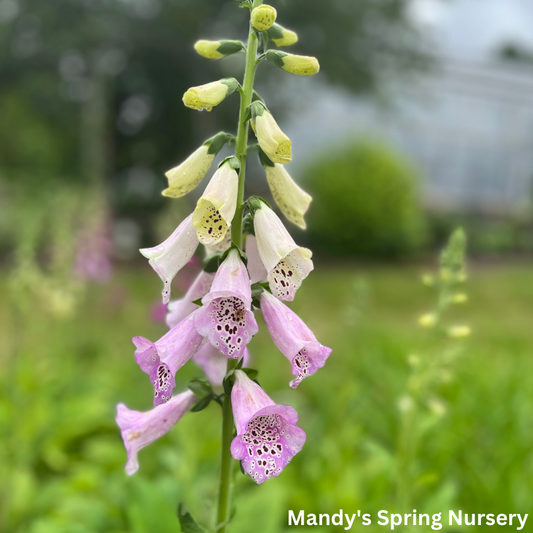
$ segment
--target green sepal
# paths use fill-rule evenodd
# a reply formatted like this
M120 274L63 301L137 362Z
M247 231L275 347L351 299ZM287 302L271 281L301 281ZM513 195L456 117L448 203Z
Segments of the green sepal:
M213 394L209 394L211 395L206 396L198 401L192 406L191 411L192 412L199 412L207 408L213 398Z
M194 379L189 381L188 388L193 392L200 398L204 398L210 395L213 395L213 391L211 385L207 380L201 379Z
M251 119L255 121L257 117L258 117L262 116L267 109L265 103L259 100L255 100L249 107L249 108L251 115Z
M226 41L221 41L221 45L217 48L217 52L218 52L226 56L234 54L244 49L245 48L244 44L240 41L234 40L224 40Z
M220 265L221 261L221 253L216 253L206 256L203 261L204 263L204 271L208 273L215 273Z
M260 300L256 298L252 298L252 305L257 309L261 309Z
M229 248L224 252L222 254L220 258L220 263L222 263L227 257L232 250L237 250L241 259L246 267L248 263L248 259L246 255L236 243L232 241L232 242Z
M258 372L256 369L248 368L243 368L242 371L246 373L248 377L252 380L255 380L258 374Z
M203 298L199 298L191 302L192 303L201 307L203 306L202 299Z
M278 39L282 39L284 35L283 33L284 29L280 24L274 23L272 27L266 32L268 36L271 40Z
M230 156L221 161L217 168L221 168L224 164L228 163L231 167L232 168L237 171L240 171L241 164L238 158L234 156Z
M234 92L239 88L241 88L241 86L238 81L234 78L224 78L218 81L228 86L228 91L225 96L228 96Z
M257 147L258 153L260 161L263 167L274 167L275 163L271 161L271 160L258 145Z
M266 105L266 103L264 99L260 96L258 92L254 89L252 93L252 102L259 101Z
M246 475L246 473L243 467L242 462L243 461L239 461L240 470L243 475Z
M288 55L287 53L282 51L276 50L268 50L265 54L265 58L270 62L276 66L280 68L283 68L284 64L284 62L282 58Z
M194 519L183 503L180 503L178 507L178 517L180 524L182 533L207 533L206 529L198 524Z
M238 370L242 369L242 366L244 361L244 357L240 358L234 370Z
M231 392L235 381L234 370L231 370L226 376L223 380L223 384L224 394L229 397L231 396Z
M256 211L260 209L261 209L263 203L264 204L271 209L271 207L263 198L256 196L251 196L245 201L244 205L250 212L254 217Z
M204 145L209 145L208 154L216 155L228 141L228 134L224 132L220 132L206 141L205 140Z
M247 107L242 121L242 124L246 124L251 118L251 111L250 107Z
M259 283L256 283L251 286L251 293L253 298L256 298L262 294L265 290L265 289L263 285Z
M247 213L245 217L243 219L243 223L242 225L243 229L243 233L246 235L251 235L255 236L255 232L253 220L253 217L251 213Z

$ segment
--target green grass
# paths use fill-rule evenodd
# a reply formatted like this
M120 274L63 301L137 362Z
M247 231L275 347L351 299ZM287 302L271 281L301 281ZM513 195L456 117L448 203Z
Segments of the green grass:
M134 361L131 336L142 335L154 340L164 332L164 326L150 322L149 313L161 290L157 276L147 269L118 272L111 286L92 287L74 317L56 321L36 306L17 312L5 296L0 305L0 388L0 532L5 533L112 533L177 532L176 506L184 500L198 521L211 521L217 486L220 422L220 409L215 403L199 414L188 414L169 434L140 453L140 471L130 478L124 473L125 453L114 420L116 403L122 401L132 408L146 411L151 405L151 385ZM319 513L395 510L396 455L400 415L397 402L405 392L409 374L408 355L431 357L425 332L417 326L417 316L431 308L434 293L419 282L422 269L410 267L318 267L299 292L293 306L323 343L335 349L325 368L294 391L288 388L290 364L274 347L262 325L250 347L261 384L276 401L296 406L309 440L280 477L258 486L237 472L236 499L238 506L230 533L275 533L287 531L287 509ZM447 407L442 418L428 412L422 418L421 439L414 468L414 504L420 513L461 509L465 512L529 513L533 494L533 327L533 270L530 265L472 267L466 288L471 300L454 310L453 322L470 324L473 332L448 381L433 392ZM202 372L191 363L178 374L178 389ZM5 275L0 282L1 294L6 295ZM316 527L316 531L335 531L343 528ZM383 531L377 527L367 527L364 531Z

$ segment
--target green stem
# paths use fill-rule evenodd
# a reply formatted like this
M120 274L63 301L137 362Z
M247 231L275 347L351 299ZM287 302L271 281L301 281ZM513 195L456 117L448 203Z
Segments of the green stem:
M239 159L241 166L239 176L238 192L236 212L232 224L232 241L242 248L242 226L244 195L244 191L249 123L243 123L247 108L251 104L256 67L258 37L250 26L249 40L246 55L246 64L242 88L238 130L236 144L236 155ZM223 406L221 465L216 533L225 533L230 518L231 500L232 459L230 448L233 437L233 430L234 426L231 401L231 397L224 395ZM227 367L228 372L234 368L236 361L228 360ZM262 0L254 0L253 4L254 8L262 4Z

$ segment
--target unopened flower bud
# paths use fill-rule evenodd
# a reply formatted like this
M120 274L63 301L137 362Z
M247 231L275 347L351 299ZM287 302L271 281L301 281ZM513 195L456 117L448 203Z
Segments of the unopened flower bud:
M457 294L453 294L451 298L452 303L459 304L461 304L467 302L468 298L468 296L464 293L455 293Z
M252 10L251 17L251 23L254 29L261 32L269 30L275 22L277 16L277 12L275 8L269 5L260 5Z
M228 56L243 50L244 46L242 42L234 40L215 41L203 40L198 40L194 46L195 49L199 55L209 59L216 59Z
M236 90L240 86L235 78L225 78L218 81L212 82L201 86L189 88L183 96L183 101L186 106L193 109L211 111L213 107L221 103L225 98Z
M471 331L470 327L466 326L462 325L464 326L456 326L449 328L447 333L450 338L459 339L468 337L471 333Z
M278 67L293 74L304 76L312 75L318 73L320 69L319 61L315 57L294 55L278 50L268 50L265 55L266 59Z
M435 326L437 320L435 315L430 313L426 314L419 317L418 322L421 327L427 328L431 328Z
M273 41L275 45L280 47L285 46L289 46L294 44L298 41L298 37L296 33L283 27L276 23L268 30L268 37Z
M292 157L290 140L279 127L272 115L261 101L252 102L251 109L251 124L261 148L273 163L285 164L291 161Z

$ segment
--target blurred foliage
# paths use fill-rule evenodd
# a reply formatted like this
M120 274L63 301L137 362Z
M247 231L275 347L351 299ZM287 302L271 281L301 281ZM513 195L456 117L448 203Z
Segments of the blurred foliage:
M129 478L124 471L126 456L114 418L114 405L120 401L137 410L151 409L152 386L134 362L132 336L141 334L153 339L164 333L165 325L147 322L148 309L160 292L160 282L147 267L140 271L122 272L112 284L90 291L84 307L68 319L58 320L51 315L0 301L0 479L0 532L5 533L169 533L178 531L177 503L184 500L197 520L209 523L216 495L221 413L216 403L200 413L188 413L169 434L140 452L140 472ZM307 443L281 476L259 487L236 471L238 505L230 533L248 533L260 523L261 533L287 533L287 509L332 513L395 509L396 447L400 431L398 405L411 371L408 358L415 346L423 346L426 334L415 324L417 315L426 308L431 289L419 283L420 272L410 268L374 268L363 270L350 266L317 269L292 307L334 353L322 371L293 391L286 386L291 378L290 366L275 348L263 327L250 346L262 384L277 402L294 404L307 435ZM450 374L442 374L438 391L447 413L427 411L425 432L414 465L413 505L427 513L459 508L468 513L497 509L527 513L533 496L533 444L530 428L533 376L531 323L533 278L530 266L472 268L469 283L470 302L457 310L457 319L467 318L475 333ZM187 380L202 374L191 362L180 372L178 390L185 388ZM365 287L362 299L346 288L353 286ZM0 293L7 294L6 279L0 278ZM364 528L371 533L383 530L375 525ZM353 323L352 304L359 318Z
M316 200L312 203L307 217L310 234L305 238L310 239L313 249L331 256L398 256L411 253L420 248L425 236L425 224L418 196L418 175L411 163L387 146L362 139L322 156L309 164L303 174L302 182Z
M0 112L3 118L0 130L0 175L42 183L44 179L78 179L101 173L106 180L123 172L149 168L158 175L175 163L199 143L219 129L234 130L238 106L237 97L230 100L215 113L201 115L182 106L181 97L188 87L229 75L242 75L242 55L215 62L202 59L194 53L193 44L199 38L243 38L246 34L246 13L230 0L58 0L50 3L38 0L0 0ZM332 3L321 0L279 0L273 3L279 8L280 21L298 32L301 44L294 46L294 53L316 54L322 63L322 75L357 92L377 91L387 75L404 75L427 64L427 58L420 51L419 40L407 16L405 2L398 0L336 0ZM282 79L276 70L263 65L258 80Z

